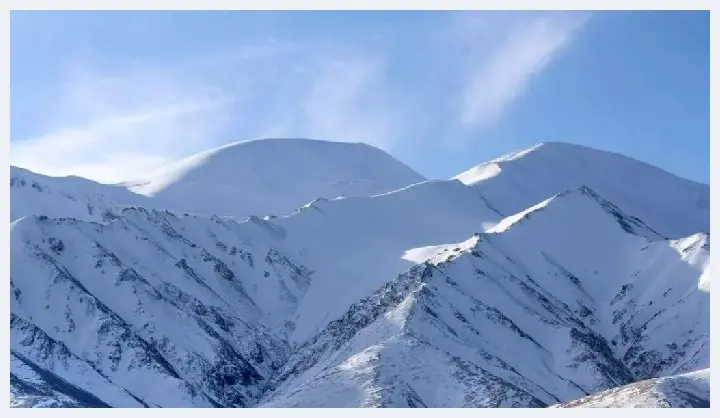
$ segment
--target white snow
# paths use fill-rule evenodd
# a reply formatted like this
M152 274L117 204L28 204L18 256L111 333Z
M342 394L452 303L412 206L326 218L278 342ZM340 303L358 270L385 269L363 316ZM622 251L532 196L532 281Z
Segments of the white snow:
M630 215L638 217L662 234L672 238L684 237L697 232L709 232L709 186L681 178L639 161L617 154L567 143L543 143L498 158L472 168L454 177L475 189L489 200L492 206L506 215L511 215L552 196L564 190L575 189L583 185L588 186Z
M18 167L10 166L10 222L30 215L41 215L59 218L64 217L90 221L102 221L104 212L117 206L130 205L151 206L149 199L131 192L121 186L99 184L95 182L74 176L64 177L52 177L41 175Z
M710 408L710 368L683 374L638 382L617 388L610 389L594 395L563 404L551 406L555 408L646 408L669 407L673 408L688 407L699 407Z
M464 236L466 230L482 230L490 226L497 215L487 207L479 196L457 181L422 182L394 192L375 196L316 201L288 216L265 221L256 218L240 223L231 219L175 214L164 211L130 208L118 211L112 222L105 224L26 217L12 224L13 255L12 274L20 294L14 312L37 325L53 338L61 340L83 359L100 349L97 341L100 324L94 324L91 316L75 316L86 310L87 297L81 295L73 297L81 302L70 303L63 300L70 291L66 288L45 292L60 285L49 282L56 267L34 259L32 248L38 244L58 262L92 294L139 332L139 336L172 342L172 353L165 354L177 370L184 370L183 362L194 356L214 358L214 342L185 312L156 299L154 289L161 289L168 283L207 306L214 306L258 327L268 326L275 333L283 334L288 322L289 342L302 342L311 337L327 323L343 314L349 305L360 300L413 263L402 258L406 250L428 243L453 241ZM189 404L201 406L202 400L181 395L176 387L160 385L167 379L144 377L139 369L130 374L111 375L112 383L132 388L134 395L149 403L168 406L171 399L184 399ZM239 282L240 288L218 276L216 263L208 262L205 251L223 263ZM126 267L131 267L148 282L117 281ZM183 259L204 284L190 280L176 264ZM75 327L66 334L55 331L68 321L64 310L73 313ZM280 258L268 263L271 251L287 255L296 267L286 267ZM48 251L53 239L65 245L59 255ZM155 387L176 391L175 395L159 399ZM100 255L106 252L113 254L124 267L120 268ZM44 305L57 306L59 310L35 310ZM294 268L311 268L301 277ZM148 386L128 383L136 379L146 382ZM187 379L193 378L194 370L189 367ZM243 259L243 253L254 260Z
M709 366L709 321L707 293L695 291L706 266L707 251L694 244L695 255L683 257L675 249L678 243L664 240L649 241L645 235L653 236L652 231L638 230L638 235L625 231L604 200L584 189L560 194L494 228L457 244L420 247L406 252L416 262L435 254L429 262L441 266L442 274L417 289L370 324L358 330L350 340L335 351L324 351L312 367L288 379L262 401L265 407L360 406L406 406L411 392L424 404L437 407L460 406L529 406L534 399L550 404L583 396L578 387L590 393L623 383L608 375L603 375L572 336L565 315L574 315L607 341L617 341L609 350L621 359L631 346L642 352L670 355L667 344L686 345L687 353L658 372L665 375ZM530 338L523 338L514 328L476 313L479 301L501 313ZM625 323L642 334L641 343L620 340L618 326ZM480 387L467 383L483 373L491 373L503 383L492 391L490 382ZM539 290L557 310L552 310L518 286L518 281ZM297 362L304 363L304 355L320 351L322 339L299 350ZM513 367L513 372L477 353L479 349ZM510 392L507 383L526 392L507 398L497 394ZM627 284L634 285L615 307L616 294ZM679 241L689 246L702 240L703 234ZM650 365L640 364L634 373L641 376ZM620 305L627 309L615 325ZM422 359L420 368L415 366L416 359ZM428 316L425 306L435 311ZM470 255L477 250L481 258ZM353 310L368 310L360 305Z
M478 196L458 181L428 181L388 193L366 198L350 198L316 202L287 217L276 219L275 223L287 231L286 243L297 250L315 271L314 282L298 308L296 330L291 339L298 342L304 341L318 331L323 324L340 316L349 305L368 295L388 280L414 264L424 261L407 257L406 253L418 247L458 241L474 231L482 232L494 224L499 218Z
M126 185L104 185L75 177L51 178L11 166L11 371L20 379L46 388L35 398L13 388L14 405L46 406L78 402L73 387L113 406L209 406L259 402L261 406L501 406L539 406L555 404L640 379L682 375L709 367L709 321L710 279L708 186L687 181L626 157L566 144L542 144L503 156L446 181L429 181L383 152L367 145L293 139L270 139L236 143L197 154ZM217 384L232 378L222 374L223 367L256 371L256 382ZM61 378L69 385L53 386L46 376ZM49 374L43 377L27 364L35 364ZM589 344L576 334L595 337Z
M291 138L293 139L267 139L237 142L191 156L126 184L131 191L153 197L159 206L171 210L203 214L228 215L242 218L251 216L284 215L293 211L303 204L317 198L332 198L344 196L367 196L393 190L426 180L425 178L379 149L360 143L355 144Z

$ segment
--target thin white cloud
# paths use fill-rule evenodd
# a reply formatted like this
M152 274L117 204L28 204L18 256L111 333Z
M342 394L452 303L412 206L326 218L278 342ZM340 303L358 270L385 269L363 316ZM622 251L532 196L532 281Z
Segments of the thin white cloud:
M347 142L362 142L389 148L400 135L397 112L393 112L389 102L390 98L384 92L384 60L379 58L367 59L357 59L350 61L339 61L325 63L311 83L309 91L302 101L303 106L299 125L295 129L314 137Z
M57 176L76 175L103 182L116 182L134 179L166 163L220 144L220 137L235 122L234 108L244 99L244 91L251 80L238 79L233 71L243 73L244 68L279 55L293 53L295 46L271 40L253 45L244 45L199 56L194 61L176 62L161 66L128 67L111 76L94 71L83 65L69 68L63 82L55 93L45 91L46 103L38 103L38 111L43 113L47 133L31 138L14 138L11 142L11 164L44 174Z
M545 13L528 21L523 20L515 22L508 27L505 39L500 45L470 76L463 92L463 110L461 116L461 123L468 128L481 128L497 121L511 104L523 93L533 76L544 70L581 27L586 23L590 16L586 13ZM493 26L480 25L484 31Z
M68 85L70 93L63 95L57 104L57 114L74 121L80 125L60 129L39 137L11 142L11 164L49 175L77 175L103 182L117 182L130 179L182 155L190 150L202 149L209 136L222 126L223 108L235 102L236 98L229 94L204 88L183 85L179 82L173 83L167 78L158 78L147 74L115 79L91 77L84 73L82 80Z
M291 62L283 62L266 69L266 73L273 72L273 77L268 81L256 83L251 104L260 114L261 119L251 131L254 138L278 137L299 137L348 142L363 142L386 148L393 146L402 135L404 122L403 116L394 104L394 98L389 89L387 57L382 51L364 52L348 47L339 52L336 45L314 44L313 50L292 58Z

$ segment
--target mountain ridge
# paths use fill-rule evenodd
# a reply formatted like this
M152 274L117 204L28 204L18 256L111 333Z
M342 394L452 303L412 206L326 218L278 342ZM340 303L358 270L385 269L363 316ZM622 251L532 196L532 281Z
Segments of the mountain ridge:
M298 407L307 406L348 406L336 402L323 400L328 393L333 393L335 397L352 396L350 395L343 395L343 391L337 388L347 387L347 383L342 383L332 378L340 369L345 370L353 370L346 368L351 367L351 360L365 352L362 348L367 344L367 350L374 350L383 349L385 343L380 341L385 340L391 347L395 346L396 337L391 337L386 340L384 339L388 337L380 337L376 335L384 335L389 332L392 334L394 327L401 325L391 325L395 320L389 318L397 318L399 314L403 317L408 314L392 313L394 309L399 309L399 312L406 312L408 307L400 308L402 305L410 306L418 300L413 294L424 295L431 295L435 292L428 294L427 290L433 280L439 280L438 285L454 287L459 283L462 276L454 275L450 273L442 273L444 265L452 266L455 260L489 259L491 253L490 248L495 252L500 251L496 257L493 257L496 261L505 259L508 255L512 257L511 253L504 252L512 246L502 240L503 233L491 233L485 233L477 234L469 240L463 243L457 244L455 249L448 254L440 254L435 257L434 261L429 261L412 268L408 273L398 276L397 283L394 281L388 283L383 289L379 290L372 296L364 301L356 307L352 307L346 315L345 319L339 320L316 337L307 348L301 348L301 353L304 350L306 354L295 360L291 360L285 367L285 371L280 374L279 382L281 386L275 389L278 393L271 392L264 400L260 400L262 405L271 407L284 406ZM583 384L585 393L590 393L597 389L603 385L607 385L611 386L623 382L629 383L635 379L629 370L624 370L624 366L619 366L618 358L623 358L622 350L613 355L607 354L614 351L610 339L613 336L602 337L603 330L600 328L587 334L587 330L593 328L592 323L588 323L588 318L598 321L602 321L602 314L590 311L596 309L593 305L592 299L586 299L587 306L580 302L574 310L567 311L571 308L566 304L571 299L565 299L567 302L555 302L548 306L555 306L557 307L548 308L546 304L553 300L558 300L557 298L562 295L550 288L542 288L548 285L547 279L543 279L545 284L536 275L533 280L529 275L527 279L521 279L521 269L511 281L517 284L514 286L519 286L518 291L510 292L506 291L506 295L516 295L515 298L519 297L524 294L533 294L537 301L545 300L546 302L540 304L541 309L550 309L548 312L556 312L551 315L560 315L556 318L569 318L561 321L566 321L571 318L570 323L575 324L574 326L581 330L586 328L586 331L571 331L572 339L582 347L591 347L596 346L599 342L604 341L600 347L604 347L591 356L598 356L599 359L606 358L598 363L599 370L608 370L605 372L600 372L600 377L605 373L607 379L616 379L620 378L622 380L610 380L611 384L605 383L595 383L601 386L588 386L587 382ZM518 321L517 315L512 319L513 315L507 316L502 313L506 311L508 304L518 303L512 301L512 297L505 303L493 299L500 296L487 297L482 299L487 304L484 310L488 313L490 321L501 319L499 323L509 328L520 335L521 340L529 340L531 345L536 344L535 339L539 337L535 328L543 328L538 326L524 326ZM445 322L440 322L441 326L435 332L441 332L441 335L435 338L424 339L425 343L409 343L416 338L418 332L428 332L417 330L409 333L407 343L409 347L422 346L429 344L433 345L448 339L452 340L456 338L460 335L460 329L456 325L450 328L446 328ZM414 393L414 396L407 397L403 400L396 400L400 403L384 404L364 404L365 401L358 400L349 402L359 402L356 406L380 406L411 407L413 403L420 404L427 406L460 406L458 405L436 404L432 405L427 398L422 397L418 398L417 389L407 393ZM643 243L648 243L647 238L635 235L625 230L620 223L617 222L614 217L602 210L599 203L593 198L588 200L597 203L598 209L597 213L603 213L608 219L608 225L615 224L617 233L627 236L634 236L637 241L636 251L639 253L644 252L643 247ZM416 317L421 314L427 317L430 322L438 320L438 302L446 298L447 295L438 300L439 295L431 297L436 301L427 305L423 302L418 309L416 314L412 315L407 318ZM548 265L553 267L570 279L570 282L575 282L576 290L576 296L583 300L582 294L588 296L583 287L583 279L579 279L574 274L569 272L566 268L558 264L557 260L548 260ZM433 358L430 354L423 352L421 358L425 359L423 363L423 368L427 368L432 371L427 372L414 368L408 363L394 366L398 371L406 367L410 370L417 370L416 373L428 373L431 375L438 372L441 369L449 367L453 368L458 366L452 366L453 362L440 366L434 367L428 364L427 358ZM541 392L535 394L533 398L528 398L527 403L514 406L542 406L553 402L553 398L557 401L562 400L557 394L547 398L548 394ZM488 394L489 398L479 404L466 404L461 406L512 406L503 404L506 402L502 396ZM458 316L453 320L462 327L467 326L473 322L467 314L455 312ZM518 345L518 342L507 343L501 351L498 351L494 356L490 354L490 358L496 358L495 362L500 362L497 364L506 364L506 362L499 359L498 356L507 358L507 354L499 354L510 347ZM513 391L517 392L517 383L512 386L502 386L508 383L505 383L500 385L497 390L503 391ZM564 194L564 198L575 195L589 197L585 192L580 190L574 193ZM515 258L508 266L514 265L527 265L529 259L523 262ZM381 308L386 302L382 301L389 298L395 308ZM522 236L511 239L511 242L516 244L525 241ZM362 380L356 384L359 388L365 385L372 385L369 381ZM375 311L370 320L372 325L365 323L369 311ZM491 273L484 271L477 274L481 277L492 277ZM409 386L414 386L413 379L422 379L416 375L414 378L405 381ZM526 225L519 225L515 224L512 228L526 228ZM301 389L305 387L311 388L317 387L317 394L310 389ZM369 338L373 342L362 343L363 338ZM578 353L579 358L588 358L586 354ZM300 383L293 386L292 381L293 377ZM288 380L290 379L290 386L283 387L282 384L288 385L288 383L281 383ZM353 343L361 348L348 348L348 344L352 347ZM408 354L403 357L409 358L412 357L417 359L417 355L413 356ZM493 332L494 338L499 338L498 332ZM537 217L529 221L530 222L539 222ZM345 334L347 329L353 330L351 334ZM577 229L573 226L568 226L567 229L572 230ZM480 298L480 294L475 291L475 298ZM343 359L347 359L338 365L332 366ZM667 245L662 243L668 241L658 241L658 245ZM487 377L492 380L498 377L492 378L493 372ZM607 227L598 228L599 231L607 230ZM538 387L548 388L547 383ZM636 367L642 367L642 363L636 363ZM366 372L358 371L360 377ZM373 354L370 358L377 358L377 354ZM632 355L638 355L638 350L636 345L636 352ZM522 384L528 388L533 386L527 386L528 382ZM299 369L292 364L298 364L301 368ZM351 324L358 322L357 328ZM329 383L325 384L321 383L329 379ZM328 347L327 344L331 344L329 349L320 347ZM467 292L471 288L466 288L463 292ZM451 306L460 306L456 302ZM444 320L448 322L451 318L451 316ZM706 362L708 354L706 350L705 355ZM484 243L491 243L489 248ZM508 381L501 378L501 380L495 382ZM428 379L430 375L426 375L424 379ZM448 381L443 384L452 385ZM468 276L474 276L468 271ZM402 325L403 330L408 325ZM487 326L478 329L487 329L488 325ZM360 337L357 335L365 335L365 337ZM546 296L539 297L542 293ZM706 322L703 329L707 328ZM592 353L596 349L590 349ZM354 357L351 353L357 353ZM500 370L506 369L506 367L502 367ZM617 289L621 290L619 284ZM336 360L332 358L339 356ZM407 324L408 319L403 323ZM394 381L395 378L388 378ZM499 276L496 280L501 280ZM473 346L477 347L477 342ZM308 363L309 359L314 359ZM540 360L540 364L545 363ZM582 396L582 391L578 393ZM324 396L319 396L321 392ZM517 373L516 370L511 373ZM481 403L486 401L490 403ZM706 301L705 306L708 306ZM653 349L648 352L653 352ZM501 283L498 281L494 283ZM277 385L277 383L271 385Z
M199 215L162 207L160 202L113 185L103 197L104 185L72 187L65 179L44 179L13 168L12 196L40 198L41 206L26 205L11 218L11 397L14 406L249 407L341 406L346 407L537 407L558 405L635 382L685 374L709 367L709 234L701 229L680 237L663 234L681 223L663 213L648 222L585 182L562 188L506 217L494 210L495 201L459 179L420 181L358 196L318 196L293 203L294 208L276 216L252 215L246 218L215 214ZM501 157L520 162L537 149Z
M568 143L550 142L515 151L467 170L453 177L476 190L491 202L493 206L506 216L516 213L563 190L573 189L583 185L589 186L629 214L642 219L650 225L663 225L659 231L663 236L680 237L700 231L709 232L709 186L683 178L651 165L620 154ZM673 218L678 218L676 222L668 222Z

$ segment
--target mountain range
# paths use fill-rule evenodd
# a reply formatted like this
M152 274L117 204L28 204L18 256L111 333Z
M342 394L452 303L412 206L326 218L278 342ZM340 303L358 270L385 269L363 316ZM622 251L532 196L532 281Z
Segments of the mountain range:
M108 185L76 177L49 177L11 166L10 297L11 405L22 407L459 407L709 406L709 332L710 282L709 187L621 155L570 144L545 143L499 157L446 180L429 180L382 151L370 145L298 139L266 139L234 143L195 155L130 182Z

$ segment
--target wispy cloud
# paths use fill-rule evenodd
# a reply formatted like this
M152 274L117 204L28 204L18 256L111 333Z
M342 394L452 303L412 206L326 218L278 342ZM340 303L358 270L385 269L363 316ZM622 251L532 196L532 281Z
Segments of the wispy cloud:
M511 22L505 31L504 39L495 51L471 73L463 92L461 123L467 127L477 129L491 124L499 119L507 108L522 94L533 77L542 71L571 40L576 32L586 23L590 16L586 13L551 13L532 18L528 21ZM474 29L491 30L492 26L483 24L475 20Z
M50 105L45 105L46 123L52 127L48 133L32 138L15 138L11 143L11 164L49 175L77 175L103 182L116 182L133 179L166 163L222 143L222 135L235 123L237 107L247 100L247 86L258 79L261 72L255 71L251 80L235 77L233 70L243 73L243 69L280 55L294 52L293 45L271 40L252 45L243 45L228 50L214 51L190 61L169 63L165 65L126 68L111 77L80 64L70 69L56 94L46 96Z
M179 155L166 148L176 146L180 150L201 139L186 130L187 124L183 122L183 118L197 119L198 114L215 109L231 103L233 99L226 97L183 102L134 114L110 117L90 124L27 140L11 142L11 160L13 164L42 172L49 175L78 175L104 182L115 182L126 180L170 161ZM202 128L202 135L210 131ZM193 121L196 130L198 121ZM184 144L180 141L191 142Z
M403 122L394 117L390 103L391 98L387 95L377 93L384 87L384 63L381 58L333 62L326 64L311 83L309 91L302 101L303 111L298 128L311 136L351 142L364 142L383 147L390 147L400 135L399 128L394 122Z
M58 119L75 120L76 126L62 127L48 134L33 138L11 142L11 164L51 175L79 175L105 182L126 180L178 157L183 153L208 143L206 138L219 128L225 115L224 109L236 102L236 97L227 93L197 86L188 87L179 81L171 82L167 77L159 78L149 74L135 74L131 77L114 79L95 77L85 73L82 78L68 85L69 93L63 95L56 104Z

